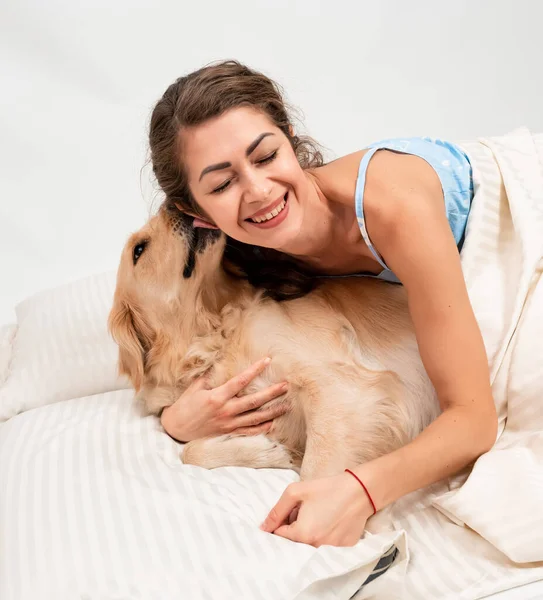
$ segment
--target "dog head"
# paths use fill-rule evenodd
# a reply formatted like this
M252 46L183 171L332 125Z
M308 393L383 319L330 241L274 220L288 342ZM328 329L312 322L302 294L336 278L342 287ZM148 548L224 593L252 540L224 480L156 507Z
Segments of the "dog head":
M150 368L162 362L164 373L176 373L175 365L164 364L164 359L176 360L196 332L197 322L210 318L203 306L203 296L212 294L212 290L220 287L216 280L222 271L220 265L224 247L224 236L217 230L194 228L192 218L173 208L162 207L157 215L138 231L131 235L123 250L118 270L113 304L108 321L108 327L119 348L119 373L128 376L135 389L140 389Z

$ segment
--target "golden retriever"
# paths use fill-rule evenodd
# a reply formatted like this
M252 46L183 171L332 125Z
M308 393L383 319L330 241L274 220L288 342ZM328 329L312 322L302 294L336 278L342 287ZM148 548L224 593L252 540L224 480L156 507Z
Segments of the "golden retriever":
M212 388L220 385L266 355L273 359L269 367L245 389L245 394L284 380L290 384L287 393L271 402L289 402L289 411L275 420L269 434L252 436L224 435L194 440L184 446L182 462L208 468L236 466L297 469L303 479L336 474L347 468L394 450L416 436L439 412L438 400L420 359L403 287L364 277L329 278L303 298L279 302L266 298L245 281L228 275L221 266L226 237L216 231L192 228L192 218L163 206L155 217L128 240L121 257L109 328L119 347L119 371L127 375L149 413L157 414L175 401L195 379L205 374Z

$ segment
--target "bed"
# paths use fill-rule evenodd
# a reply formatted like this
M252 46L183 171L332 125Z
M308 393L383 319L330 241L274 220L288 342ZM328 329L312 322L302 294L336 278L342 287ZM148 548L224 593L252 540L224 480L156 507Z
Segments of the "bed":
M105 328L113 291L114 273L108 272L31 296L16 308L17 323L0 328L0 599L5 600L48 599L206 599L210 598L298 600L345 598L441 598L449 600L493 597L497 600L529 599L543 596L542 564L524 564L517 568L479 535L454 522L432 506L433 490L411 496L409 512L398 506L398 517L379 533L368 534L354 548L308 547L261 532L257 527L286 485L297 477L293 471L226 468L210 471L183 465L178 457L182 446L165 434L156 418L142 415L126 382L116 375L116 349Z

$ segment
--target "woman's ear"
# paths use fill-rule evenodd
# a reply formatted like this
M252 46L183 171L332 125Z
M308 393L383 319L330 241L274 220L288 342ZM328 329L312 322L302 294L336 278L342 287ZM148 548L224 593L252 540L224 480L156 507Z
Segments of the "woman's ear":
M194 218L193 227L197 227L211 229L219 229L218 227L211 223L199 217L195 214L191 212L186 210L178 203L173 203L179 211Z
M184 208L183 208L181 204L175 202L173 203L175 206L181 213L186 214L190 216L195 217L195 215L189 211L188 211Z

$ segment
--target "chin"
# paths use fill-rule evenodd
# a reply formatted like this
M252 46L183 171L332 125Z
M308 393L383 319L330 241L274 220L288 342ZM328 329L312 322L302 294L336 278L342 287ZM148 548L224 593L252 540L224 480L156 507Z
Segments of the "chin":
M278 232L276 239L277 244L273 247L287 253L291 252L296 253L296 249L299 248L302 236L302 230L301 223L297 222L293 219L290 223L284 223L285 226L282 232Z
M283 252L288 253L299 245L299 227L294 228L286 225L281 231L277 231L273 234L265 237L263 236L256 244L268 247Z

